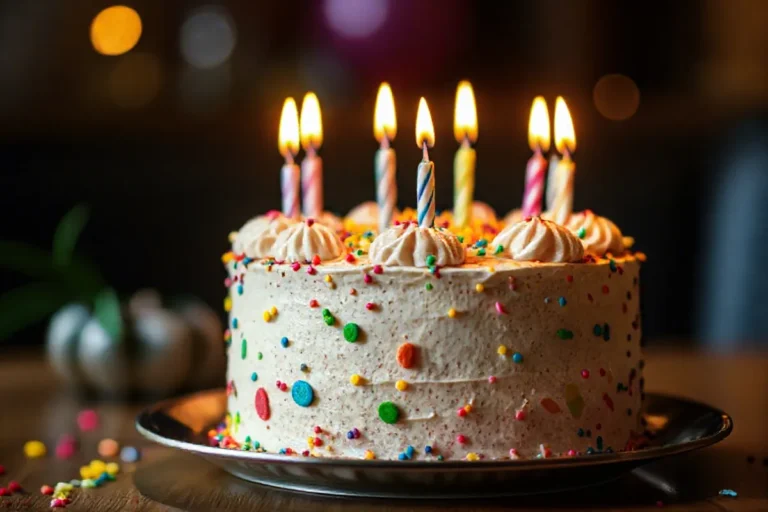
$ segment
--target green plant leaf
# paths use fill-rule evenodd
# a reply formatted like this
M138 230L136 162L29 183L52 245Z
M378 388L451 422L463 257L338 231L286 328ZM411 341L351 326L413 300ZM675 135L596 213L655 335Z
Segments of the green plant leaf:
M18 331L43 320L68 302L70 296L61 286L54 283L41 282L24 285L0 295L0 341L5 340Z
M29 277L40 279L51 279L55 274L52 264L52 258L51 254L34 246L20 242L0 240L0 268L21 273Z
M96 297L94 301L94 317L99 321L101 325L110 335L113 340L120 340L123 329L123 323L119 298L112 288L104 288Z
M75 247L78 239L89 218L89 211L88 207L82 204L78 204L69 211L60 221L54 234L52 249L53 249L53 261L56 266L66 266L71 262Z

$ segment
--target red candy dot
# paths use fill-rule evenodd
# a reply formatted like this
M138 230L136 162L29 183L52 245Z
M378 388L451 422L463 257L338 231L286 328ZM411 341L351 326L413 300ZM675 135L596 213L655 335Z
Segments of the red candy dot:
M364 274L364 278L363 276L364 281L366 284L370 284L373 282L373 278L368 274Z
M345 258L348 263L352 263L355 262L355 258L353 254L352 253L348 253L350 254L347 254L346 258Z
M374 303L370 302L369 302L365 304L365 308L368 310L372 310L376 307Z
M589 378L590 374L590 373L587 369L583 369L581 372L581 374L582 378L587 379Z
M263 388L259 388L256 393L255 398L255 407L258 415L261 419L265 421L269 420L271 413L270 411L269 400L267 393Z
M576 451L572 449L569 449L567 453L568 456L572 457L576 455Z
M316 274L316 270L313 266L309 266L307 269L307 274L311 275L315 275Z
M52 495L54 491L54 488L48 485L43 485L40 490L41 494L46 495Z
M467 440L466 436L460 434L456 437L456 441L460 444L464 444L468 441Z
M290 448L286 448L285 451L286 455L291 455L293 454L293 450Z
M0 497L3 496L10 496L11 494L11 492L7 489L4 487L0 487Z
M373 268L373 272L376 274L381 274L383 273L383 269L381 265L375 265Z
M90 431L96 429L99 425L99 418L98 414L95 410L90 409L84 410L78 413L77 420L78 425L81 431Z
M317 254L313 256L312 260L312 264L316 266L319 265L320 265L321 261L320 257Z
M5 473L5 469L3 465L0 465L0 475L4 475Z
M292 270L297 271L299 270L301 265L297 262L294 262L291 266Z
M16 481L11 481L8 485L8 490L13 493L21 491L21 487L20 484Z
M515 419L519 421L522 421L526 419L526 413L522 410L518 410L520 411L516 411L515 415Z
M318 426L315 426L313 430L316 434L322 433L322 428Z
M488 381L491 385L492 384L496 383L497 379L495 376L490 376L488 377Z
M566 276L566 280L568 283L572 283L573 281L573 277L572 275L568 275Z
M313 444L315 447L319 447L323 445L323 442L321 438L317 437L316 436L313 440Z
M281 383L280 388L281 391L286 391L287 389L287 384L285 383Z
M319 304L317 300L315 299L311 299L309 303L309 305L311 308L315 308L319 306Z
M306 457L310 455L310 454L309 450L305 450L301 453L303 454L301 455Z
M463 408L459 408L457 411L457 415L460 417L465 417L466 415L467 414L465 409Z
M307 226L311 227L314 223L315 222L313 218L308 218L306 221Z
M604 377L606 374L606 370L604 368L600 368L599 371L601 377Z
M602 288L602 293L604 294L608 294L609 292L609 287L607 285L603 285Z

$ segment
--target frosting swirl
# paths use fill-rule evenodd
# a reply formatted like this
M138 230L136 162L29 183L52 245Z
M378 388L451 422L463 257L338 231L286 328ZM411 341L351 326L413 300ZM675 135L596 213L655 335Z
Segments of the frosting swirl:
M342 255L344 249L341 241L334 231L328 227L309 218L307 221L293 224L279 234L273 246L272 255L278 261L300 262L311 261L316 254L322 261L329 261L337 259Z
M559 263L580 261L584 254L584 248L579 239L566 228L555 223L538 217L534 217L527 220L508 226L493 240L492 245L494 249L500 245L503 247L503 254L516 261L535 261Z
M581 240L586 250L601 256L608 252L617 255L623 253L625 249L622 233L616 225L607 218L596 215L590 210L586 210L582 212L572 214L567 223L567 227L577 235Z
M237 233L233 242L232 250L236 254L244 254L250 258L263 258L271 256L271 252L275 241L280 233L290 226L294 222L276 211L271 211L264 215L257 216L244 224Z
M369 255L371 263L392 266L429 267L428 256L434 256L432 264L440 267L461 265L465 259L465 250L458 238L450 232L432 228L420 227L414 223L406 223L391 227L379 235L370 246Z

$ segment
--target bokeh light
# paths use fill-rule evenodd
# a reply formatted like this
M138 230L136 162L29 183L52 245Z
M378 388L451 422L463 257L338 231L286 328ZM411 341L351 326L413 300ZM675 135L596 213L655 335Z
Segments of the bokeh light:
M325 18L334 32L343 37L350 39L362 39L372 35L383 26L389 12L389 0L325 0L324 9Z
M139 40L142 32L142 25L141 18L135 10L126 6L111 6L98 13L91 23L90 34L92 45L99 54L114 56L123 54L135 47Z
M199 8L192 12L182 25L180 35L180 49L183 59L192 66L201 69L208 69L216 67L227 61L231 55L236 45L236 31L234 23L228 12L221 6L208 5Z
M631 117L637 112L640 101L640 93L638 87L632 79L624 75L618 74L611 74L601 77L595 85L593 91L593 99L596 109L605 117L611 120L625 120Z
M125 108L136 108L146 105L156 97L162 85L162 67L158 58L154 54L135 52L122 57L110 73L108 80L108 92L110 97L116 105Z

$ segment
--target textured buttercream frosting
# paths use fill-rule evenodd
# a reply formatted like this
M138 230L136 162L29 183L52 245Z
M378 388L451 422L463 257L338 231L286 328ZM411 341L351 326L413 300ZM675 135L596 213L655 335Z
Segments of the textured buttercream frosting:
M465 260L465 251L464 247L457 237L448 231L432 228L420 227L414 223L409 222L394 226L380 234L370 246L370 261L375 264L403 267L419 267L424 268L434 266L443 267L461 265Z
M616 225L607 218L596 215L590 209L585 211L573 214L569 219L567 227L579 237L587 251L601 256L609 252L614 255L622 254L625 249L622 233Z
M274 243L271 256L279 261L296 262L302 263L313 260L316 255L322 261L331 261L339 259L344 251L342 243L337 234L330 228L311 219L301 222L295 223L280 233Z
M295 222L284 216L279 212L275 211L254 218L245 223L236 234L233 244L233 252L238 255L244 254L248 257L257 259L271 256L273 246L279 234Z
M492 248L497 251L500 245L502 249L500 253L516 261L534 261L554 263L575 262L581 261L584 255L584 248L580 240L566 228L553 222L536 216L506 227L492 242Z

